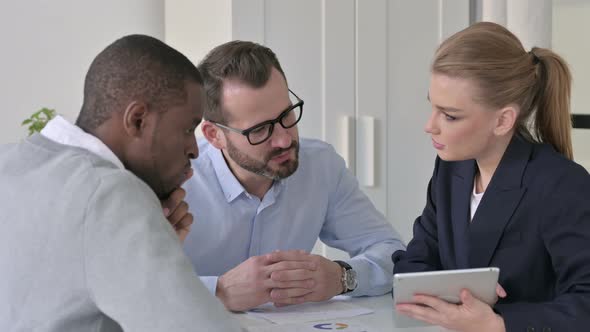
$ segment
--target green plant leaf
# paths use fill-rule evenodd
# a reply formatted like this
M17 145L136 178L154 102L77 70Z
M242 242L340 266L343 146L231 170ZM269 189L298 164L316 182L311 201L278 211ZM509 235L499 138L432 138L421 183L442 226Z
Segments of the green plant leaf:
M24 126L28 125L29 135L30 136L36 132L40 132L50 120L54 118L57 114L55 110L43 107L39 110L33 113L29 118L24 120L20 125Z

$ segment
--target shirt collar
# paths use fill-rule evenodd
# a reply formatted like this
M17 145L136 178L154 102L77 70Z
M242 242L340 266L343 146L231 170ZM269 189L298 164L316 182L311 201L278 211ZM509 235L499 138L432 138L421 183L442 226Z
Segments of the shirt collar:
M242 194L250 196L250 195L241 184L229 168L221 150L213 147L209 152L213 167L222 189L227 202L230 203ZM271 200L273 203L275 198L284 186L284 180L273 181L273 184L265 196L273 195Z
M79 127L72 124L62 117L58 115L53 120L49 121L41 132L40 134L57 143L70 146L77 147L87 150L113 163L119 168L123 169L125 168L123 164L113 152L98 138L85 132Z
M244 188L231 171L224 158L221 150L216 148L212 148L209 153L215 173L223 191L226 199L228 203L233 201L235 199L241 194L246 192Z

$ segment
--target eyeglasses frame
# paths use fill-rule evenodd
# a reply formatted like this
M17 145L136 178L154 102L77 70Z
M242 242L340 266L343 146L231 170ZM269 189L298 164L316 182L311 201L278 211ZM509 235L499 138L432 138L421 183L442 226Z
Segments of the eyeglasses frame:
M272 120L267 120L262 122L243 130L235 128L230 127L226 125L213 121L209 121L217 126L234 132L245 136L251 145L258 145L263 143L267 141L272 135L276 123L279 123L283 128L288 129L296 126L301 119L303 113L303 109L304 101L300 98L290 89L287 90L297 98L297 102L286 109L276 118ZM253 131L260 127L265 126L271 124L268 135L265 139L261 141L256 143L252 143L249 134ZM298 107L300 107L300 112L299 117L293 125L289 126L285 126L282 122L289 112L293 110Z

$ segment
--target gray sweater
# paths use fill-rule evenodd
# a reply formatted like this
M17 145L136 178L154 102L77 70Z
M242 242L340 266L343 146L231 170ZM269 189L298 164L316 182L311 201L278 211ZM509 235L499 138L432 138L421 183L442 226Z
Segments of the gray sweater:
M58 144L40 135L36 135L17 144L0 146L0 331L53 331L57 332L82 331L238 331L238 325L227 313L222 305L200 282L184 254L174 231L162 214L159 200L148 186L129 171L118 168L113 164L84 149Z

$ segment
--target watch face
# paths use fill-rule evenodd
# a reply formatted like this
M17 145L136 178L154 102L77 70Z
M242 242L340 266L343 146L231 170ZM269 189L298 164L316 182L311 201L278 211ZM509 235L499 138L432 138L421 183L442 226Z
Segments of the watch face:
M346 288L349 290L353 290L357 287L357 283L356 272L353 270L348 270L346 274L346 278L345 282L346 284Z

